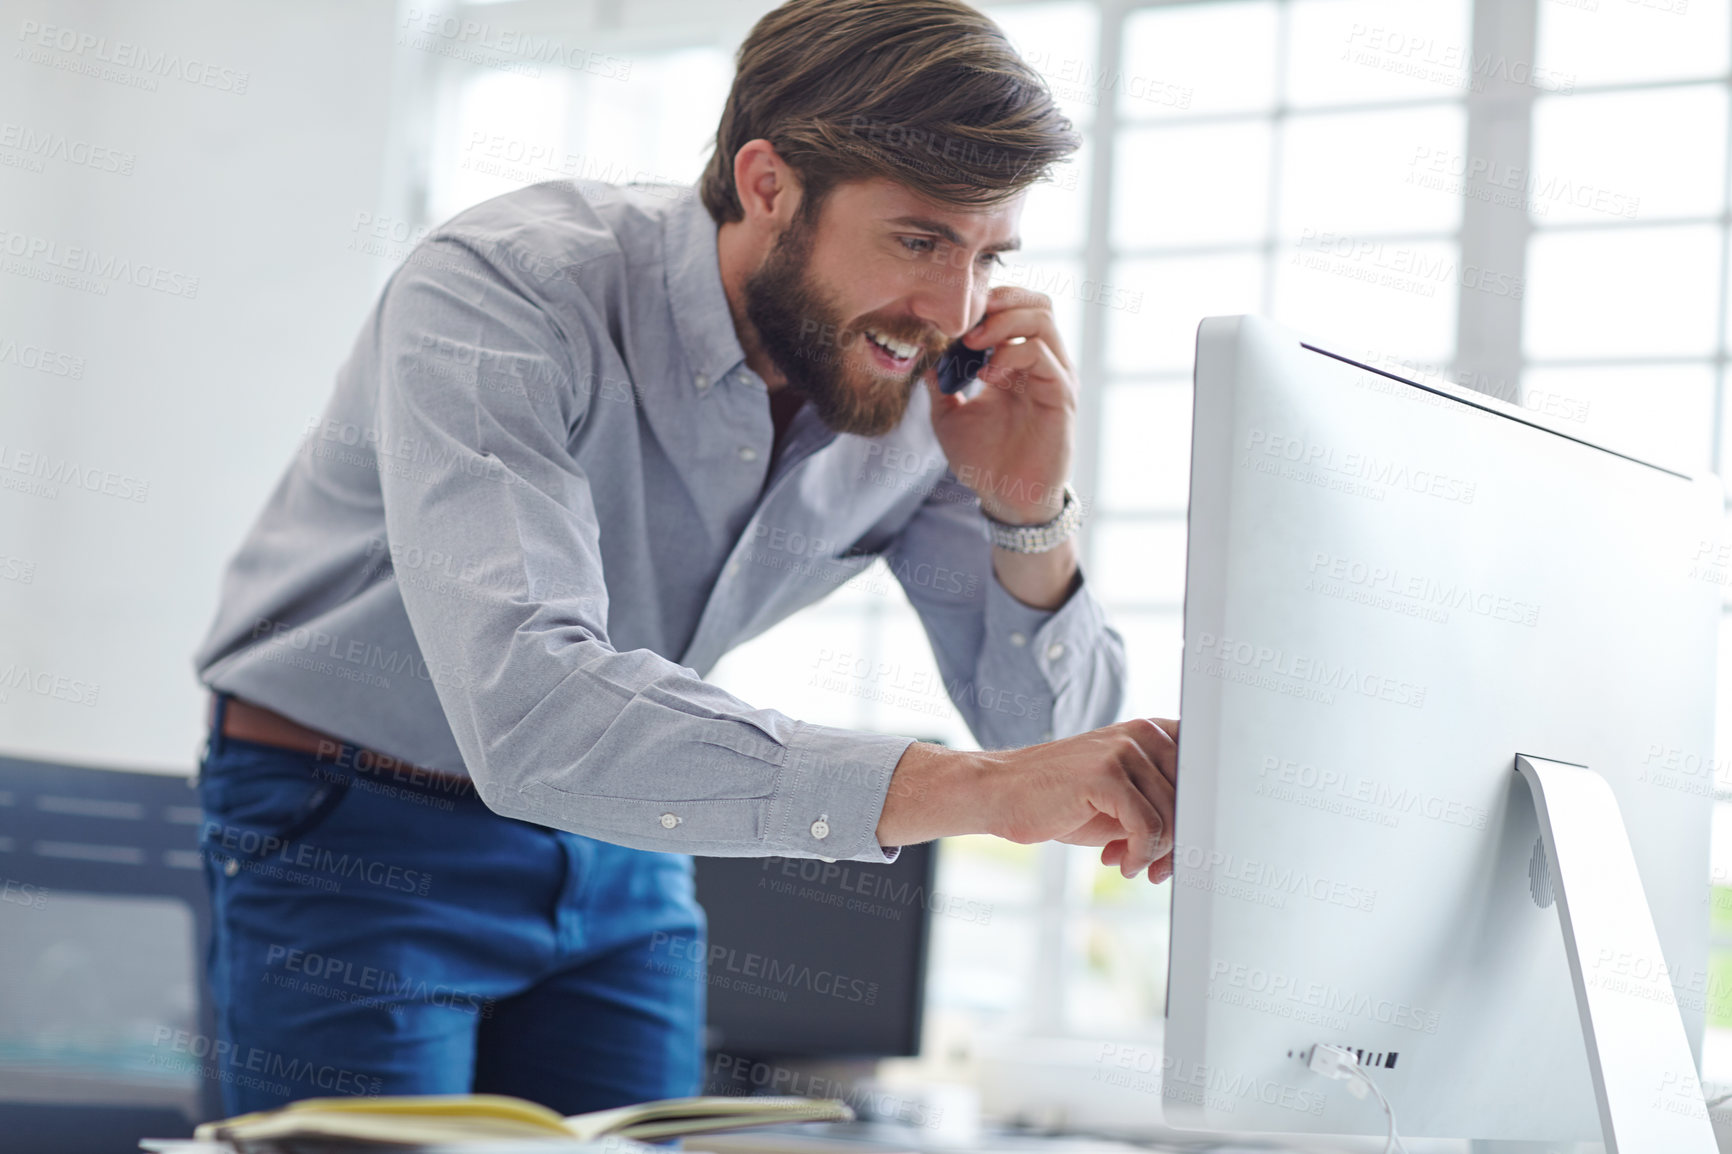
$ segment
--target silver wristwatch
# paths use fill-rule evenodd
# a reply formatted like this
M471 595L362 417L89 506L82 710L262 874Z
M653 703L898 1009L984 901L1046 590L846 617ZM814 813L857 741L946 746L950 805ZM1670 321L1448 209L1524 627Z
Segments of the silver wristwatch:
M1050 551L1070 538L1080 526L1083 516L1080 500L1071 484L1066 482L1063 488L1063 505L1059 514L1046 523L1034 525L1011 525L996 519L982 509L982 514L987 523L992 544L1012 552L1034 554Z

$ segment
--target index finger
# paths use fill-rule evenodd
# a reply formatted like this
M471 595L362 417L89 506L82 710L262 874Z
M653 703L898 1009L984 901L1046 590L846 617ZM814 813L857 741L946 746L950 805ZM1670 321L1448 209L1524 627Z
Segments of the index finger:
M1130 725L1130 733L1171 785L1176 785L1177 769L1177 740L1179 729L1178 719L1140 718Z
M1128 811L1151 805L1158 825L1151 831L1140 830L1123 814L1115 814L1132 837L1127 839L1119 861L1121 872L1127 877L1134 876L1170 852L1174 843L1175 805L1176 795L1173 780L1176 751L1167 733L1147 719L1140 719L1125 724L1123 731L1128 743L1118 764L1128 781L1130 795L1124 808Z
M1074 370L1057 327L1051 299L1047 294L1017 286L997 286L990 290L985 315L961 338L971 347L987 347L998 344L1013 336L1038 337L1046 342L1058 361L1070 371Z

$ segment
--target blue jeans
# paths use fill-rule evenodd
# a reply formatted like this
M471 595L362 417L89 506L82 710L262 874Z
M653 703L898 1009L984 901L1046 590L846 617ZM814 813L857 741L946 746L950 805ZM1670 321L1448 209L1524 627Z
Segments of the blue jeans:
M354 751L318 758L220 734L227 696L221 695L198 781L204 813L199 844L213 904L213 934L207 963L220 1036L196 1056L208 1076L221 1079L225 1110L237 1114L311 1096L500 1092L538 1101L564 1115L699 1091L704 1013L704 914L695 900L690 857L634 850L496 815L468 788L452 788L403 771L355 767Z

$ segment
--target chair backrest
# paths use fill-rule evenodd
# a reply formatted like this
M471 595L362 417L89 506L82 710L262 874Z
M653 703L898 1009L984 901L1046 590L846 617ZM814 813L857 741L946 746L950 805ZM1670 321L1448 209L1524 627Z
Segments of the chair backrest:
M216 1026L203 972L210 931L208 896L196 839L201 812L191 777L103 769L0 757L0 1009L0 1134L35 1154L136 1150L138 1137L187 1136L196 1121L220 1115L220 1089L210 1057Z

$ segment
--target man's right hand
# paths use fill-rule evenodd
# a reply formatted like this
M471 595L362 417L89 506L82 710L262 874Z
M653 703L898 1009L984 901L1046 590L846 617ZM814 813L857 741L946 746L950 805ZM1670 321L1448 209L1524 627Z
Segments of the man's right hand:
M1145 871L1155 883L1170 877L1179 722L1165 719L1134 719L1071 737L1014 750L967 752L918 743L910 745L895 769L877 829L878 842L887 846L914 843L954 834L987 833L1021 843L1055 840L1078 845L1103 846L1102 864L1117 865L1126 878Z

